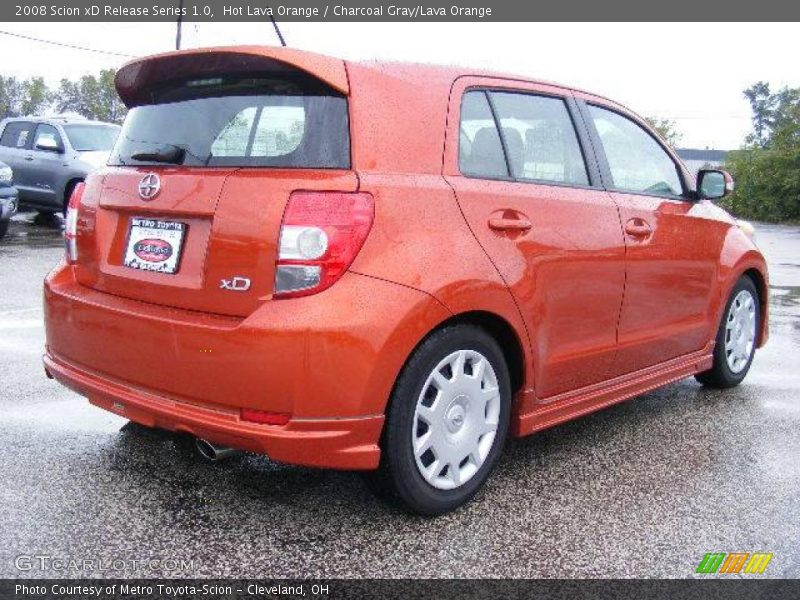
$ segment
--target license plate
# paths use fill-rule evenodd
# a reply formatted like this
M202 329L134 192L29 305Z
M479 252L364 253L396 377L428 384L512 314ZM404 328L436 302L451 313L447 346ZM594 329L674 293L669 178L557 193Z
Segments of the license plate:
M124 265L131 268L170 274L177 273L183 240L187 227L185 223L135 217L130 220L129 231L124 260Z

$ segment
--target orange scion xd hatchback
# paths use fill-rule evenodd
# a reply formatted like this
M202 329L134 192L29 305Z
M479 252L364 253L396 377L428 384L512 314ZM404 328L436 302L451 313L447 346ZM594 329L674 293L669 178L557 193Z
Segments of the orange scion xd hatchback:
M264 454L279 462L338 469L379 470L378 481L413 512L436 515L462 505L485 483L509 435L527 435L688 376L714 387L736 386L746 375L756 349L767 340L767 269L759 249L730 215L709 200L723 196L733 183L724 171L703 170L695 182L672 150L636 114L604 98L562 86L466 69L350 62L284 48L236 47L175 52L133 61L117 72L116 88L130 111L107 167L91 175L71 196L66 228L66 259L46 278L44 294L47 340L44 362L47 373L99 406L138 423L191 434L211 453L234 447Z

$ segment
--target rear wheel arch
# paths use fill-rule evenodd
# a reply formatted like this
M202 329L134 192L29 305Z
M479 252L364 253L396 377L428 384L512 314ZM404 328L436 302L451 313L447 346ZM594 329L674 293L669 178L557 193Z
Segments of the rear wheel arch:
M65 216L71 194L72 191L77 184L83 182L84 178L77 177L73 177L67 181L63 189L62 208L63 213Z
M522 386L523 346L510 323L495 313L480 311L470 311L448 317L431 329L411 350L396 378L385 409L386 418L379 439L381 458L379 469L365 474L368 486L381 496L391 498L416 514L434 515L454 509L470 499L482 486L492 470L511 426L513 411L514 389ZM478 471L466 479L455 478L456 488L441 488L430 482L419 463L425 456L419 457L413 449L414 441L408 436L417 430L415 408L420 400L420 387L425 392L425 379L442 357L445 361L455 353L462 355L463 350L472 351L489 361L491 372L497 374L499 413L496 424L496 436L484 462L477 462ZM472 417L464 417L468 433L475 431L475 414L467 407L474 406L468 398L461 409ZM457 464L459 471L468 458L459 463L445 452L445 458L451 461L445 467L445 471ZM435 423L448 427L437 419L425 421L433 428ZM468 434L461 442L454 442L454 452L458 452L460 443L470 438ZM472 394L462 390L454 393ZM445 398L445 408L451 399ZM452 398L452 403L458 403L458 398Z
M386 403L384 414L388 414L397 381L411 358L422 344L432 336L445 328L462 324L475 326L486 332L497 342L501 349L508 368L511 381L511 390L513 395L525 386L525 354L523 342L519 335L509 321L495 313L482 310L474 310L456 314L440 322L423 336L411 350L406 357L398 373Z
M523 388L525 373L524 374L525 356L523 343L511 323L499 315L488 311L476 310L455 315L437 326L429 335L445 327L457 324L470 324L476 326L485 331L497 341L503 353L510 374L512 394Z

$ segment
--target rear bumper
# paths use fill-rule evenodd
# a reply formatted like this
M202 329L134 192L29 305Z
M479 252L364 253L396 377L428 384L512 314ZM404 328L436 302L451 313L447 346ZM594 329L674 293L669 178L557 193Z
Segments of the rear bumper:
M347 273L331 288L315 296L284 301L265 302L249 318L231 318L156 305L100 292L77 283L72 266L60 265L46 278L44 288L45 327L47 343L44 362L47 373L99 406L145 425L184 432L224 445L266 454L276 461L302 465L344 469L370 469L378 466L380 437L386 404L398 373L414 346L434 325L448 316L447 311L427 294L375 278ZM242 421L238 413L243 407L292 415L285 426L271 426Z
M143 425L189 434L221 445L264 454L277 461L301 465L340 469L366 470L378 467L379 453L377 442L383 425L384 415L346 419L294 419L284 426L258 425L239 421L238 411L204 407L163 397L151 392L131 387L94 374L46 354L43 359L46 372L65 386L87 397L92 404Z

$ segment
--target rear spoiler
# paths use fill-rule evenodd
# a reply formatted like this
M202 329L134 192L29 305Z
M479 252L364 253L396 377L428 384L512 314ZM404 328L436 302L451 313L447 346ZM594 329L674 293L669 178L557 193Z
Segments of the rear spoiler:
M217 47L170 52L134 60L126 64L117 71L115 78L116 90L124 103L128 108L149 103L149 89L159 84L192 77L210 77L226 73L269 72L279 72L289 70L301 70L322 81L335 90L345 95L349 95L349 85L344 61L327 56L281 47L255 46L239 46L235 47Z

